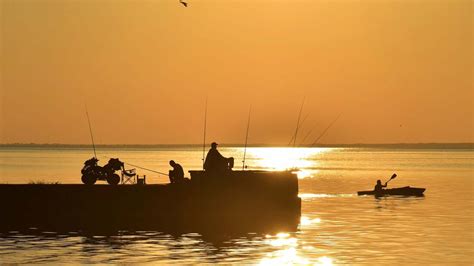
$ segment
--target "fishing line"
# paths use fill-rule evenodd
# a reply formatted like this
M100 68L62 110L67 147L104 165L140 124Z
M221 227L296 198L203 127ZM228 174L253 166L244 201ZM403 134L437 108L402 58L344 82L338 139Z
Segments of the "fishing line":
M128 162L126 162L122 160L119 160L122 162L131 166L136 167L140 169L145 170L156 173L167 176L169 176L168 174L154 170L140 166L132 164ZM104 158L113 159L113 158L107 156L103 156Z

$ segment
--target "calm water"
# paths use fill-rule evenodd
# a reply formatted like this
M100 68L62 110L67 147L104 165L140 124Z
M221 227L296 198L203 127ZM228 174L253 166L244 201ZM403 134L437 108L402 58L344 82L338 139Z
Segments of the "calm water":
M0 262L27 263L125 263L144 262L167 263L214 263L279 264L285 263L330 265L341 264L474 264L474 150L455 150L328 148L249 148L247 165L253 169L279 169L299 167L300 193L302 200L302 216L298 230L294 232L276 232L271 234L252 232L235 235L222 234L213 236L190 233L179 235L151 231L131 232L125 231L106 236L86 234L82 232L61 233L33 231L29 233L8 232L0 234ZM0 183L26 183L34 181L69 183L80 183L80 170L85 160L91 157L90 149L64 149L0 148ZM169 171L167 163L171 158L182 164L186 170L200 169L202 152L200 148L172 147L151 149L101 149L98 154L103 165L107 160L105 156L118 157L126 162L163 172ZM428 188L423 198L388 197L379 199L372 197L358 197L355 191L371 189L377 179L387 180L395 171L399 176L388 184L393 187L409 185ZM236 157L236 168L239 168L243 152L241 148L221 148L222 154ZM148 183L167 183L167 177L139 170L139 174L146 174Z

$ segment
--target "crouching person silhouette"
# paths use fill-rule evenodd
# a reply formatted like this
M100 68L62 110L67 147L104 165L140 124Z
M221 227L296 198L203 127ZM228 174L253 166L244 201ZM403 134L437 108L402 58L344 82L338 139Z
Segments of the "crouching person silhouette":
M169 171L169 175L170 183L182 183L184 180L184 172L182 166L174 161L175 160L171 160L169 163L173 168L174 169Z

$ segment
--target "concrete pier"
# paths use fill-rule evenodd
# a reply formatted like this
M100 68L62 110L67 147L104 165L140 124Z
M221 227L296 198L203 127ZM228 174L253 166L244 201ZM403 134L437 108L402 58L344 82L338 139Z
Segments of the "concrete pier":
M11 230L19 228L43 228L56 231L89 229L106 230L120 230L124 229L141 230L182 231L237 230L250 231L273 230L293 230L297 227L300 215L301 201L298 197L298 182L295 174L288 172L234 171L222 177L208 177L201 171L191 171L191 181L183 184L149 185L120 185L116 186L106 185L53 184L49 185L35 184L16 185L10 184L0 185L0 230Z

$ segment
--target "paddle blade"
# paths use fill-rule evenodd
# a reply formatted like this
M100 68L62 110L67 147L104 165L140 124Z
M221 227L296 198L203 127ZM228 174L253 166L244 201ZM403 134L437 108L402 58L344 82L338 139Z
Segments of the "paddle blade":
M390 180L396 178L398 176L394 173L391 177Z

